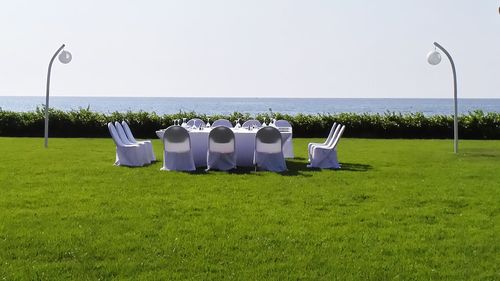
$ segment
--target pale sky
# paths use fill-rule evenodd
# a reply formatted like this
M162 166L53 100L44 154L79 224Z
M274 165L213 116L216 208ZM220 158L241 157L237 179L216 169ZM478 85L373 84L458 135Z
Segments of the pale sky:
M496 0L251 0L244 1L232 0L87 0L83 1L33 0L4 0L0 5L0 96L23 95L44 96L47 65L53 53L64 42L73 56L73 61L66 66L56 61L53 68L51 94L55 96L109 96L218 97L361 98L452 98L452 79L450 66L445 57L439 66L427 65L426 56L436 40L450 51L456 62L459 81L459 96L470 98L500 98L500 1Z

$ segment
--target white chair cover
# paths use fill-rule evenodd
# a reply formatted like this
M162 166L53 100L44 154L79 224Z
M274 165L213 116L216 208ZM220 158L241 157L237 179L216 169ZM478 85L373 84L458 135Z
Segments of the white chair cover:
M202 120L198 118L192 118L194 119L190 119L187 123L187 125L189 128L193 126L194 125L199 128L200 127L205 127L205 122Z
M156 159L151 141L147 140L137 141L134 137L126 121L122 121L122 126L129 141L135 144L139 144L143 145L147 147L146 152L150 162L156 161Z
M117 131L112 122L108 122L108 128L112 138L116 146L116 154L115 165L122 166L142 166L147 163L144 158L142 154L142 149L139 145L133 144L124 144L119 136Z
M288 128L292 131L292 135L287 139L283 145L283 153L285 158L294 158L293 143L293 132L292 125L286 120L279 120L275 121L274 125L279 128Z
M124 144L131 145L137 145L141 148L141 152L142 151L140 156L143 158L145 163L151 163L151 160L149 156L147 151L148 149L144 144L134 143L130 141L127 137L125 132L122 126L119 122L116 121L114 125L115 125L116 130L118 133L118 135Z
M257 132L256 136L254 156L254 164L258 168L263 170L267 170L277 172L281 172L287 170L286 164L283 153L282 142L282 138L279 130L273 127L263 127Z
M284 120L276 120L275 123L274 123L276 127L281 127L292 128L292 125L288 122L290 121Z
M214 169L225 171L237 168L236 167L235 137L231 129L224 126L217 126L211 130L209 136L208 140L207 161L207 170Z
M133 143L127 138L125 133L120 123L115 121L114 126L117 132L119 137L121 140L123 144L131 145L135 143Z
M332 139L334 140L328 145L324 145L314 146L312 150L311 164L307 167L314 168L324 168L337 169L342 168L338 161L336 147L344 131L345 126L338 125L336 129Z
M231 122L229 120L225 119L219 119L213 122L212 127L223 126L230 128L233 128L233 126Z
M151 157L149 153L148 152L148 148L146 144L142 143L135 143L129 140L125 131L120 123L121 122L115 121L115 127L118 134L122 140L123 144L136 144L140 146L142 150L142 156L146 162L147 163L151 163Z
M250 126L251 128L251 126L260 127L262 126L261 122L257 120L248 120L244 122L242 126L243 127L245 128Z
M336 128L337 124L338 123L334 122L328 135L324 143L309 143L308 146L308 161L310 161L311 160L312 150L313 147L319 145L326 145L331 142L332 138Z
M188 131L186 129L179 126L169 126L165 131L163 136L164 152L163 166L161 170L193 171L195 170L195 166L191 149L191 143Z

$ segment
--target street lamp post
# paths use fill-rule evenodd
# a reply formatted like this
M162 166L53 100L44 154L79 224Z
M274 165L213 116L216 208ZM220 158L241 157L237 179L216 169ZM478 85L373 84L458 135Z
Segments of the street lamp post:
M458 112L457 91L457 81L455 65L453 59L449 53L446 49L436 42L433 44L444 53L448 58L451 64L454 82L454 153L458 153ZM427 58L428 62L432 65L436 65L440 63L441 59L441 54L435 50L428 53Z
M62 44L54 54L51 59L49 63L47 76L46 93L45 114L45 118L44 135L45 141L44 145L46 149L48 146L48 138L49 116L49 101L50 81L52 65L56 57L59 55L58 59L61 63L66 64L70 62L72 58L72 57L71 53L65 50L63 50L66 44Z

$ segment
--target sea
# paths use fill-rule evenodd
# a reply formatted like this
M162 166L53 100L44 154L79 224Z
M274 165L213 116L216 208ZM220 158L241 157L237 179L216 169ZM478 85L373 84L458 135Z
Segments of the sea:
M69 97L55 96L50 98L50 107L66 111L77 110L83 108L103 113L134 111L135 112L141 111L152 112L159 114L169 114L183 112L194 112L204 114L230 114L234 112L246 113L253 115L261 113L276 112L293 115L302 114L325 114L350 113L384 113L388 112L405 113L413 113L420 112L426 115L453 115L453 99L433 99L355 98L204 98L168 97ZM22 112L33 111L38 107L43 107L45 103L45 96L0 96L0 110ZM500 99L459 99L459 114L466 114L471 111L480 110L484 112L500 112Z

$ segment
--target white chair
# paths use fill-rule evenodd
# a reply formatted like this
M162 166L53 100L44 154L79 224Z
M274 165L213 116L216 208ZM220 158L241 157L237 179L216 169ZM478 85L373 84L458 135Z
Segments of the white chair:
M148 154L148 149L145 144L134 143L130 141L127 137L125 132L122 126L117 120L114 124L118 135L124 144L131 145L139 145L139 148L140 146L142 151L140 156L144 159L145 163L151 163L151 159L149 155Z
M231 122L229 120L225 119L219 119L213 122L212 127L222 126L230 128L233 128L233 126Z
M256 120L248 120L244 122L242 126L242 127L246 128L244 127L250 127L254 126L257 127L261 127L262 125L260 121Z
M292 125L286 120L279 120L275 121L274 126L280 128L289 128L291 133L290 137L286 139L283 145L283 149L284 157L287 158L294 158L293 143L293 134Z
M262 127L257 133L255 143L254 158L253 162L256 168L277 172L281 172L287 170L286 164L283 153L282 143L282 139L281 134L277 128L271 127Z
M202 120L198 118L192 118L194 119L190 119L187 123L188 128L193 127L194 125L199 128L200 127L205 127L205 122Z
M336 147L346 127L340 124L335 130L331 143L327 145L320 145L312 147L312 152L309 168L320 168L337 169L342 168L338 161L337 152Z
M229 128L224 126L217 126L210 131L208 140L207 161L207 171L211 169L215 169L225 171L237 168L236 167L235 138L233 131Z
M309 143L308 146L308 160L310 161L311 159L312 149L314 146L321 145L326 145L330 143L332 139L334 133L338 123L334 122L328 135L324 143Z
M147 147L146 152L150 160L150 162L156 161L156 159L152 144L150 140L147 140L137 141L134 137L126 121L122 121L122 126L129 141L135 144L141 144L146 146Z
M161 170L193 171L196 169L191 148L191 144L190 137L188 132L185 128L178 126L169 126L165 131L163 137L164 153L163 166Z
M125 121L121 121L123 123L115 122L115 126L120 136L122 136L121 132L123 131L124 136L130 144L137 144L143 147L144 153L149 163L156 161L151 141L149 140L141 141L137 141L134 137L128 125Z
M117 131L112 122L108 122L108 128L112 138L116 146L116 159L114 164L120 166L142 166L147 163L144 158L142 154L143 150L139 145L135 144L127 144L123 143Z

